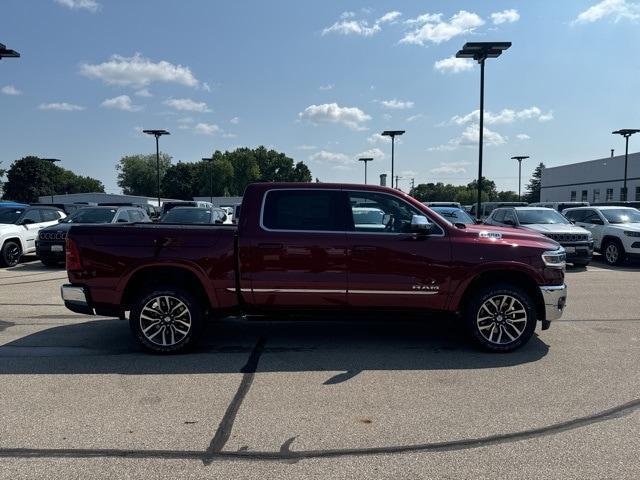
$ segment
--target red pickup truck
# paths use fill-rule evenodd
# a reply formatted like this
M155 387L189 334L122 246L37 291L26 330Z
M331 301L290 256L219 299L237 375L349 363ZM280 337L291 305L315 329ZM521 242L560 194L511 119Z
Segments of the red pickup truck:
M561 317L566 298L564 250L556 242L540 235L515 229L450 223L413 198L394 189L369 185L278 183L251 184L244 194L240 221L237 226L149 224L117 225L78 225L71 228L67 237L66 266L70 283L62 286L62 297L68 309L81 313L128 317L133 334L144 347L155 352L177 352L195 343L205 319L241 313L264 314L301 312L333 315L359 311L391 312L455 313L465 324L472 338L479 347L492 351L512 351L529 341L539 320L545 331L552 320Z

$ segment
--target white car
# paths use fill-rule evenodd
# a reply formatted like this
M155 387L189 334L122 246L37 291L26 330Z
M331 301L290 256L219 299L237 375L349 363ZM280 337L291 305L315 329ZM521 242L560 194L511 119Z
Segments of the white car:
M634 208L619 206L595 206L564 209L563 213L567 219L591 232L593 236L595 250L602 253L607 264L612 265L618 265L624 263L629 258L640 258L640 211Z
M0 267L7 267L16 266L24 254L35 253L36 249L35 243L40 229L56 224L61 219L66 217L65 213L56 208L40 206L29 206L25 207L0 207Z

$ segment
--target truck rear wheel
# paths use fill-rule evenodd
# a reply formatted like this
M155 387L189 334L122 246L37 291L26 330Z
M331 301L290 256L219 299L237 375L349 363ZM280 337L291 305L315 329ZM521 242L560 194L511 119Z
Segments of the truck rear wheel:
M517 287L507 284L495 284L480 289L473 296L464 314L467 329L474 343L483 350L494 352L509 352L517 349L529 341L534 332L537 318L533 300L527 292Z
M186 350L195 344L202 329L203 321L203 307L197 299L187 291L179 288L158 286L141 294L131 309L129 323L136 340L146 349L155 353L175 353Z

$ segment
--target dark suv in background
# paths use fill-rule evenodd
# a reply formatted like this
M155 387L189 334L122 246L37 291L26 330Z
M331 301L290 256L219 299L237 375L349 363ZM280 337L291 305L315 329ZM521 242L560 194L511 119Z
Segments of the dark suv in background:
M122 207L118 206L93 206L81 208L55 225L40 230L36 243L36 252L39 258L44 265L53 267L65 261L65 246L67 233L72 226L78 224L134 223L151 221L145 210L141 208L133 206Z

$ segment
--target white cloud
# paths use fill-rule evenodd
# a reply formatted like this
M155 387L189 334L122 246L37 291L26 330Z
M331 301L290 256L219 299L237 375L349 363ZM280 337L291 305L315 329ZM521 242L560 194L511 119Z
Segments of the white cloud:
M151 97L153 96L148 89L144 88L145 89L141 89L135 92L135 95L142 97Z
M335 85L333 84L328 84L326 85L321 85L319 88L319 90L324 91L332 90L333 89Z
M375 133L373 134L367 138L367 142L371 144L382 143L388 144L391 143L391 138L388 136L384 136L379 133Z
M484 120L485 124L509 124L519 120L537 119L541 122L549 121L553 119L553 113L551 110L544 115L539 107L534 106L518 111L511 109L504 109L497 113L493 113L489 111L485 111ZM470 123L475 123L479 121L479 110L475 110L465 115L461 116L456 115L450 119L449 124L463 125Z
M70 9L84 9L89 11L93 13L97 12L101 7L99 3L94 0L55 0L55 2Z
M383 100L380 102L385 108L392 109L408 109L413 108L415 102L409 101L403 101L399 100L395 99L389 100Z
M342 124L354 130L364 130L367 128L362 124L372 118L357 107L342 107L335 103L330 104L312 105L308 106L304 111L298 114L299 118L303 120L308 120L314 123L324 122L325 123L337 123Z
M507 9L499 12L495 12L491 14L491 18L494 24L497 25L505 23L512 23L518 21L520 18L520 16L516 9Z
M141 106L132 104L131 98L127 95L121 95L116 97L109 99L104 100L101 105L102 107L132 112L136 112L141 110L144 108Z
M341 153L336 153L324 150L322 150L312 154L309 158L310 160L319 163L333 165L335 168L351 166L354 161L352 158L345 154Z
M72 104L65 102L55 102L53 103L46 103L40 104L38 108L41 110L48 110L69 111L78 111L85 110L85 107L80 105Z
M640 4L627 1L628 0L603 0L582 12L573 20L572 24L579 24L592 23L607 17L612 17L616 23L622 19L635 20L640 19Z
M429 148L430 151L450 151L455 150L462 146L477 146L479 141L479 134L480 130L478 124L473 124L467 126L461 135L450 140L445 144ZM500 134L485 127L483 130L483 141L485 146L497 146L505 144L507 140L505 137Z
M131 57L126 57L118 55L112 55L108 61L98 64L82 64L80 70L81 74L90 78L99 79L108 84L125 86L144 87L154 82L175 83L192 87L199 87L199 82L188 67L172 64L166 61L154 62L137 53Z
M469 59L461 58L456 58L455 55L447 58L439 60L434 63L434 69L442 73L458 73L471 70L473 69L474 64L473 60Z
M418 114L407 117L406 121L409 122L409 123L421 118L425 117L424 116L421 112L420 114Z
M434 168L430 169L430 173L435 174L457 174L466 173L467 170L466 167L472 164L466 161L455 161L453 162L441 162L439 166Z
M401 12L397 11L389 11L379 18L376 23L380 24L393 22L399 18L402 14Z
M237 116L230 119L230 123L236 125L240 123L240 119Z
M385 158L385 153L380 149L376 147L376 148L369 149L365 151L361 152L356 155L356 159L359 158L373 158L377 160L380 160Z
M213 135L222 131L219 126L214 124L199 123L195 125L194 130L196 133L206 135Z
M164 101L163 104L180 111L185 111L200 112L202 113L211 111L205 102L197 102L191 99L187 98L182 98L180 99L169 99Z
M302 150L315 150L317 147L314 145L300 145L295 148Z
M461 10L452 16L448 22L442 20L442 14L426 14L411 20L409 25L418 25L418 27L407 33L399 42L404 43L423 45L427 42L438 44L451 39L457 36L473 32L477 27L482 26L485 22L477 14Z
M207 92L210 92L211 90L211 88L207 82L203 82L202 85L202 89Z
M16 96L22 94L22 92L12 85L7 85L1 88L0 90L1 92L6 95Z
M517 133L516 138L519 140L523 140L521 141L529 140L531 137L529 135L522 133L518 134Z
M381 25L388 23L394 23L402 14L397 11L390 11L378 18L372 25L366 19L355 19L355 12L343 12L338 20L330 26L323 29L322 36L333 33L345 35L357 35L366 37L371 36L381 31Z

